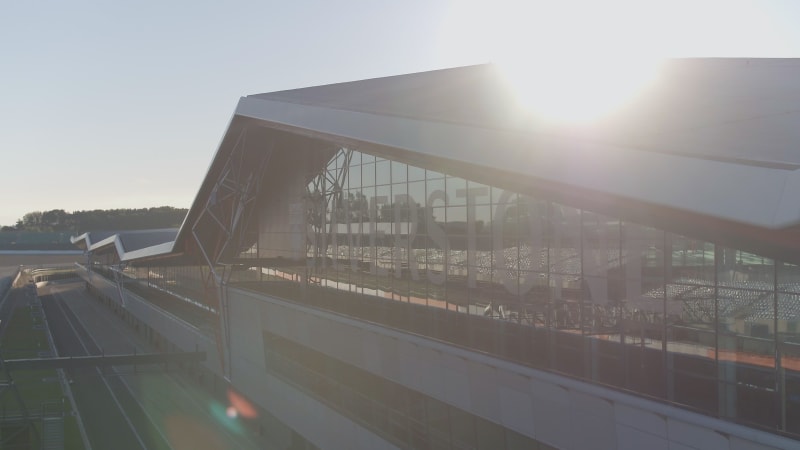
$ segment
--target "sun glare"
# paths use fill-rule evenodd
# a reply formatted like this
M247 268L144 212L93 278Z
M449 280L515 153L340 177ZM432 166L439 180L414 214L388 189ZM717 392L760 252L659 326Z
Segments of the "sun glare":
M600 119L625 105L658 79L660 63L655 60L612 58L593 58L576 56L553 59L521 59L497 62L501 74L522 106L539 120L563 124L585 124Z
M521 104L539 120L558 123L582 123L591 122L625 104L658 78L661 58L674 36L670 33L653 33L652 25L673 20L680 11L663 6L654 10L649 3L632 0L616 0L605 2L526 0L499 0L492 2L466 1L452 2L443 30L441 45L446 54L466 59L483 56L497 65Z

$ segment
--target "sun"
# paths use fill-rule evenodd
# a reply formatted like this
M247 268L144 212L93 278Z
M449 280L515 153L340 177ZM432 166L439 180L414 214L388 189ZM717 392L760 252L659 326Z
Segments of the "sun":
M508 85L518 102L539 120L559 124L589 124L613 113L632 101L658 80L662 62L654 59L577 55L555 58L519 58L497 61L501 76Z
M499 68L503 78L521 104L540 121L559 123L584 123L596 121L629 102L658 80L663 53L665 44L657 39L644 39L649 35L648 24L654 22L630 20L631 14L640 17L645 13L654 14L638 2L631 0L617 0L610 2L545 1L533 0L528 1L498 0L494 2L453 2L444 26L441 45L448 55L467 61L473 58L487 59Z

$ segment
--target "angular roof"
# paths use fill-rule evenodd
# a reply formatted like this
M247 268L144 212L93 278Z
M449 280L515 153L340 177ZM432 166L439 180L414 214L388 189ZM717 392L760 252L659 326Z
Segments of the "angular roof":
M505 129L524 129L525 111L515 102L512 91L502 80L502 76L493 65L478 65L402 75L253 95L247 98L321 107L387 116L402 117L411 119Z
M116 232L101 231L97 232L88 232L70 239L72 243L90 252L97 252L107 249L116 251L120 261L124 261L137 257L161 253L153 250L160 248L166 243L170 249L178 233L177 227L172 229L132 230Z
M568 126L543 123L527 116L511 96L502 75L491 65L477 66L248 96L239 103L237 114L316 133L405 150L421 155L517 174L533 179L753 225L774 229L800 224L800 208L795 208L792 187L800 187L800 92L800 59L690 59L665 62L659 82L624 109L588 126Z
M112 231L94 231L90 232L86 232L80 235L76 236L70 238L71 243L85 250L89 250L93 244L104 240L109 237L114 235L116 233Z
M281 102L432 122L440 122L500 130L512 130L528 134L561 134L573 140L596 141L647 151L654 151L705 159L719 159L746 164L776 166L792 169L800 168L800 153L796 149L800 131L795 125L800 117L800 59L679 59L666 61L660 71L660 81L627 107L592 126L568 127L549 124L533 119L518 102L500 70L494 65L472 66L252 95L246 98Z
M730 240L755 238L765 241L768 251L781 249L800 223L800 209L795 198L800 191L800 71L799 59L679 59L665 62L659 80L633 102L591 125L558 125L537 120L516 101L502 74L492 65L480 65L254 95L241 99L200 190L169 252L190 249L185 243L242 129L274 130L325 140L385 157L524 192L543 192L576 205L629 218L685 233L700 224L711 236L723 224Z

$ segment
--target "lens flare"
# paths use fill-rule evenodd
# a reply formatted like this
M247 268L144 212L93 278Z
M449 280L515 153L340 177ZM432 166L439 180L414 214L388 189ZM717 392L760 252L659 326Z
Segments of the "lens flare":
M212 416L221 424L230 431L238 434L242 434L244 430L242 425L238 419L238 417L232 417L228 414L232 407L227 408L224 406L215 402L210 405L210 411Z
M227 408L226 413L229 418L234 419L238 417L237 409L232 406L231 406Z
M227 393L228 399L231 406L236 412L240 416L244 418L251 419L255 418L259 415L256 410L249 401L242 396L230 388Z

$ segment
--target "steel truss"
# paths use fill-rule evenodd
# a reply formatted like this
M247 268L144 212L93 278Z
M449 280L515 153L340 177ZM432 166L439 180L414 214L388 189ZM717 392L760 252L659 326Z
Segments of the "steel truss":
M308 247L313 248L315 261L326 255L328 244L335 241L337 230L332 227L325 233L328 224L327 211L334 215L344 207L343 186L347 180L348 172L353 153L352 149L340 148L327 164L315 175L307 186L307 197L309 201L307 219L314 229L314 242L308 242ZM330 222L335 223L335 219Z
M226 286L231 274L230 265L226 265L223 260L224 256L233 252L234 256L243 250L247 237L247 227L257 209L253 204L257 198L263 173L274 149L272 143L266 150L257 152L246 152L246 130L242 130L217 179L200 214L192 227L192 234L195 243L208 267L208 273L202 273L204 290L207 303L211 305L218 311L219 317L218 325L215 331L222 373L226 379L230 380L231 371L230 356L230 322ZM201 230L214 239L202 239L200 234Z
M126 302L124 292L124 271L127 265L128 264L120 262L117 264L108 265L113 275L120 298L120 301L123 308L126 308Z

